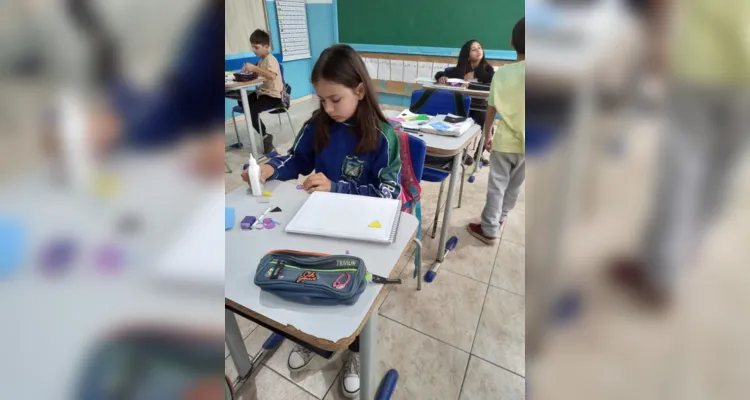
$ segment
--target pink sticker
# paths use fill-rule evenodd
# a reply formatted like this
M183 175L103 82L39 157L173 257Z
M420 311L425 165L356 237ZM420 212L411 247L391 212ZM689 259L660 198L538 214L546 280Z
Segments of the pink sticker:
M350 274L348 273L342 273L336 280L332 285L334 289L340 290L345 288L347 284L350 280Z
M304 189L303 185L298 185L295 187L299 190L303 190Z

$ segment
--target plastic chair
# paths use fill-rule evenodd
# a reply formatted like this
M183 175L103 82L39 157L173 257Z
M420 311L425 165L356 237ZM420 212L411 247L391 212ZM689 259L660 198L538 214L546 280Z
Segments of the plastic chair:
M422 106L411 112L416 112L430 115L445 114L453 114L460 115L462 111L464 115L468 115L471 104L471 98L464 94L464 110L457 110L455 97L453 92L445 90L437 90L433 94ZM440 181L441 185L439 190L438 203L432 228L431 237L435 239L440 210L442 206L442 196L447 178L450 176L450 171L436 168L425 165L423 173L422 180L436 183ZM465 167L462 163L462 174L457 208L461 207L464 180L465 176ZM413 106L418 101L424 92L424 88L412 92L411 100Z
M468 116L471 105L471 98L467 95L463 95L463 99L464 109L459 111L456 107L456 103L455 92L446 90L434 90L432 95L426 101L423 105L416 110L411 111L429 115L446 114L450 113L461 116ZM424 93L426 89L420 89L412 92L411 101L411 106L415 106Z
M415 241L417 246L415 258L415 264L414 277L418 278L421 273L422 252L421 233L422 222L421 219L421 202L420 198L421 190L418 191L416 187L422 179L426 154L426 145L424 141L419 138L402 131L396 131L399 137L402 167L401 171L401 182L403 193L411 193L409 200L404 206L409 208L409 212L418 219L418 228ZM421 279L417 281L417 290L421 290ZM404 138L409 151L408 156L404 151L405 149ZM413 175L413 181L412 176L409 172L409 165Z
M279 125L281 128L281 114L286 114L291 128L292 128L293 134L296 134L296 131L294 127L287 107L283 105L269 110L267 110L262 112L258 114L258 125L260 125L260 118L261 114L267 112L271 114L277 115L279 119ZM232 108L232 117L235 129L236 134L239 142L239 135L236 121L235 114L244 114L243 107L239 105ZM292 89L290 85L285 84L285 91L290 97Z

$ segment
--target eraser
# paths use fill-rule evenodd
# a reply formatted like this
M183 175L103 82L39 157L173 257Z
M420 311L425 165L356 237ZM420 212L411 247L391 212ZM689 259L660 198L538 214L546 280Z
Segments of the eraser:
M240 226L244 230L248 230L252 228L256 221L256 217L252 216L247 216L242 219Z

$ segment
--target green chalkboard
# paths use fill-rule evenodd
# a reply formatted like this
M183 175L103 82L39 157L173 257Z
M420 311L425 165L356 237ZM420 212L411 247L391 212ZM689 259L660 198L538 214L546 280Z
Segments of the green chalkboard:
M337 7L339 34L339 41L343 43L458 48L470 39L480 40L486 50L513 50L509 44L512 29L515 24L525 14L525 0L338 0Z

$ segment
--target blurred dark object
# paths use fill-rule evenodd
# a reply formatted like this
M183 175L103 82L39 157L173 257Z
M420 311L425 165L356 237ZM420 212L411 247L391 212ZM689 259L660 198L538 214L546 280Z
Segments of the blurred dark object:
M89 39L94 51L94 66L95 82L101 85L105 85L120 76L118 50L113 37L101 22L101 17L96 13L92 7L92 3L88 0L68 0L67 5L70 16L75 23L83 32L85 37Z
M223 392L222 374L216 371L217 360L223 360L223 350L218 338L201 334L187 335L182 331L143 327L135 329L109 337L95 349L82 371L82 377L76 398L82 400L116 399L120 400L151 399L170 399L195 398L198 393L206 393L206 383L210 380L215 382L214 387L218 388L216 396L196 397L208 400L221 399Z
M254 80L258 78L258 74L253 72L249 72L251 73L234 73L235 80L238 82L245 82Z

